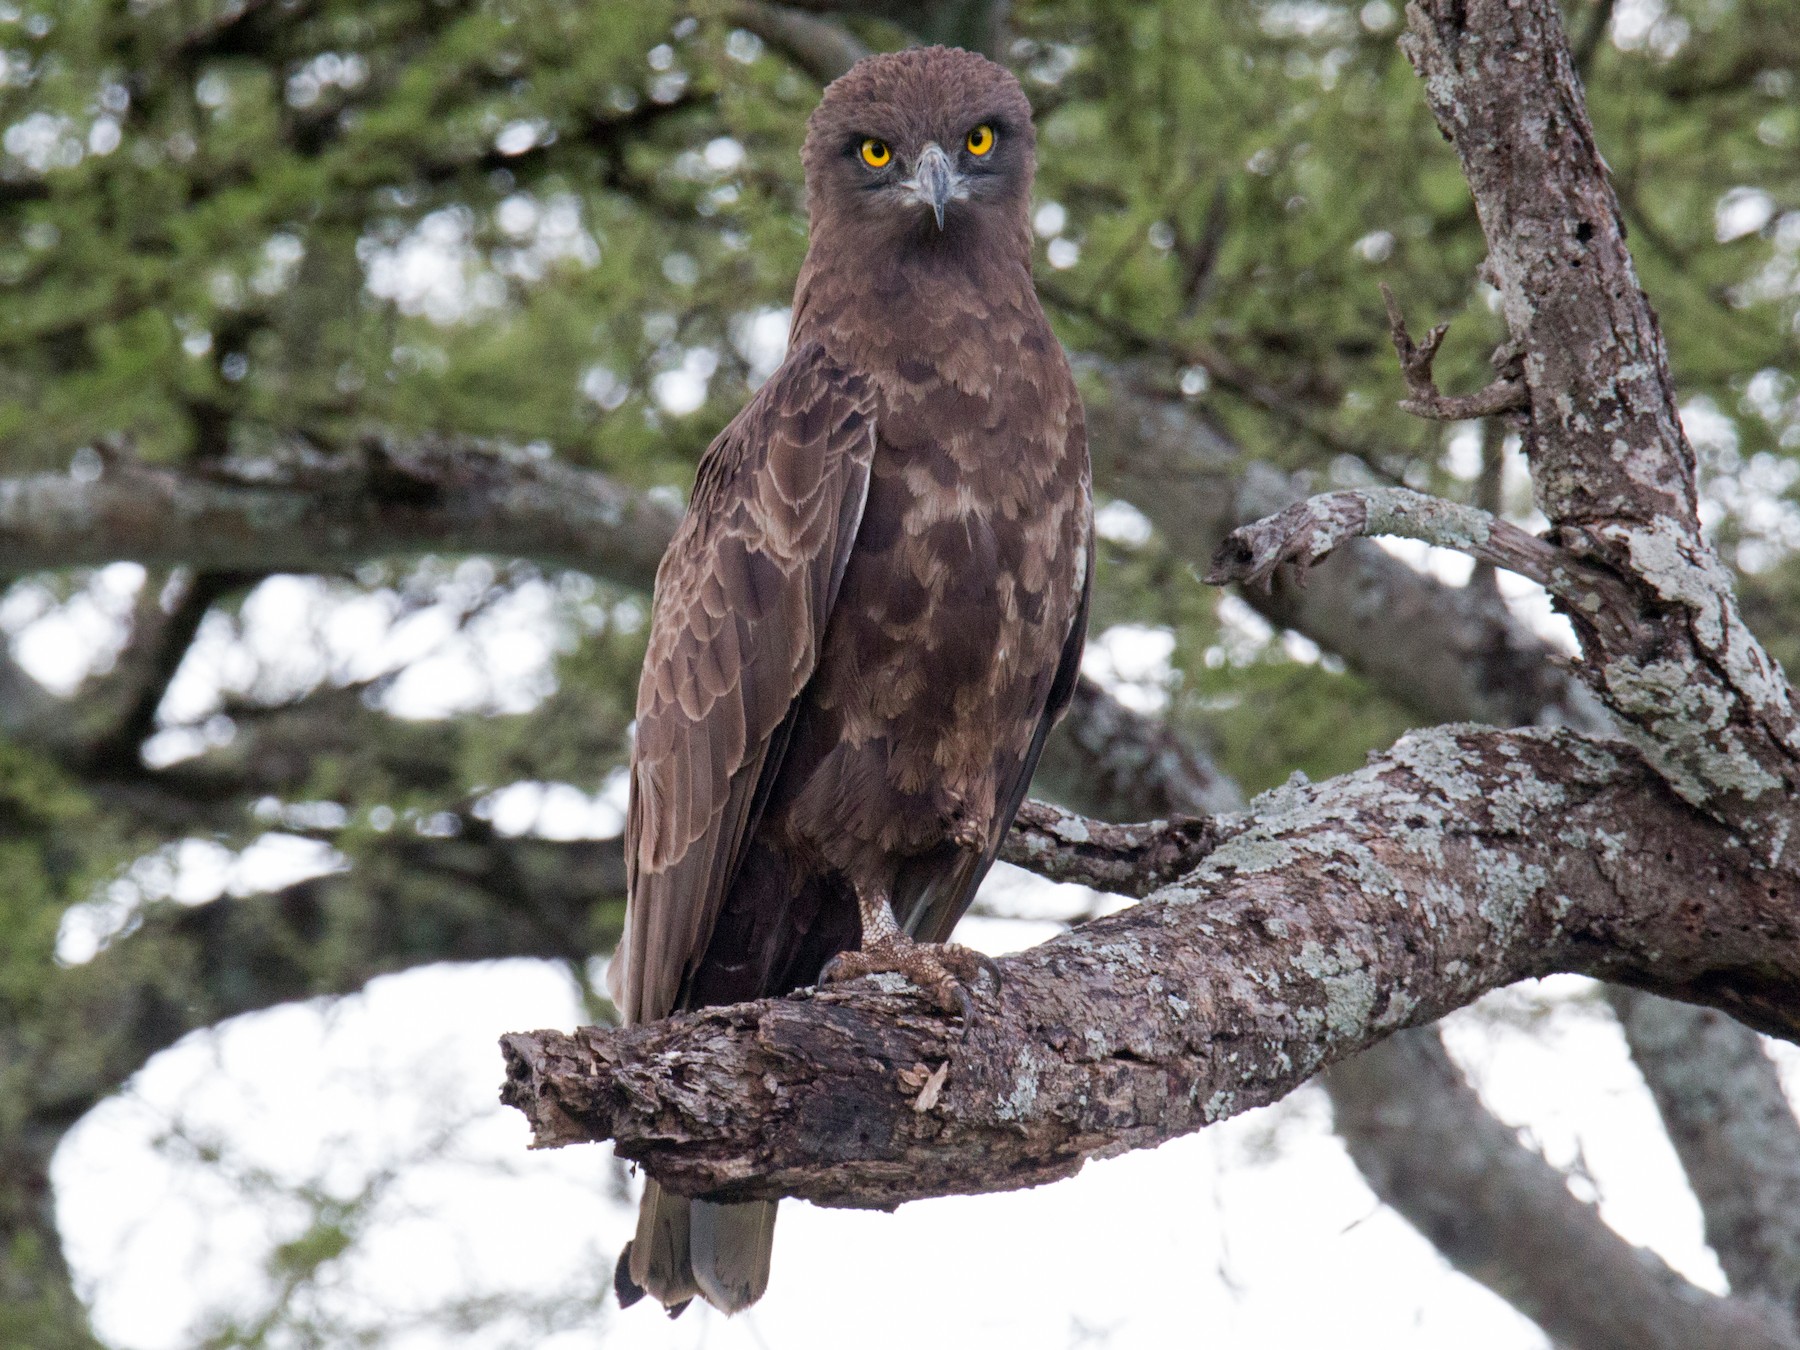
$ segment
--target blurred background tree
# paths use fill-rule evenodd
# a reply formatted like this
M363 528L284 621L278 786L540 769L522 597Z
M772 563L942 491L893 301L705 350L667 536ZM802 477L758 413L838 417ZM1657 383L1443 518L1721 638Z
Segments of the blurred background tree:
M797 146L820 86L859 51L934 39L982 46L1016 70L1039 112L1039 286L1091 405L1103 545L1087 685L1036 790L1113 818L1228 807L1294 773L1339 773L1411 726L1451 719L1592 724L1556 655L1568 645L1540 592L1424 550L1349 547L1302 591L1221 595L1194 576L1227 529L1311 487L1399 482L1533 520L1525 471L1502 426L1432 426L1403 415L1378 284L1388 282L1418 324L1456 320L1438 371L1445 388L1479 387L1501 331L1470 196L1399 52L1394 3L898 0L859 6L750 0L7 0L0 19L0 620L11 643L0 681L0 1344L90 1347L120 1262L68 1263L82 1219L56 1212L72 1130L128 1099L147 1111L159 1055L198 1032L217 1077L235 1073L229 1019L347 994L414 966L524 958L563 992L544 1017L609 1015L593 978L618 929L623 764L651 569L708 440L779 361L805 229ZM1800 32L1790 0L1579 0L1566 15L1644 280L1667 330L1713 528L1760 636L1792 669L1799 656ZM138 1128L182 1186L217 1185L268 1221L236 1244L255 1286L196 1292L174 1331L100 1319L116 1345L540 1344L606 1327L602 1250L579 1277L474 1290L401 1310L356 1275L420 1176L452 1174L470 1136L415 1067L369 1064L402 1127L386 1149L338 1140L304 1176L258 1163L239 1133L175 1116ZM1730 1289L1800 1314L1800 1132L1750 1033L1640 1003L1618 1012L1680 1153ZM1489 1130L1495 1177L1525 1153L1456 1080L1432 1037L1411 1072L1333 1083L1341 1129L1381 1196L1565 1345L1610 1343L1567 1321L1495 1234L1531 1211L1517 1184L1456 1201L1460 1238L1383 1169L1438 1107ZM1725 1174L1761 1156L1757 1197L1721 1210L1679 1124L1727 1117L1757 1111L1754 1147L1726 1151ZM1064 922L1091 905L1000 876L985 912ZM1504 1005L1610 1029L1611 1007L1586 987ZM1411 1125L1358 1114L1369 1095L1419 1098ZM590 1205L620 1207L623 1181L590 1166ZM346 1119L375 1113L366 1083L343 1099Z

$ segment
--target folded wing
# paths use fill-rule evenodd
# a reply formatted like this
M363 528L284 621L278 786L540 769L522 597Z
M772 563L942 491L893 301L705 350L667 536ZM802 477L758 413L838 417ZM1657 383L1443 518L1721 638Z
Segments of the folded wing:
M608 977L615 1002L629 1023L661 1017L672 1011L685 974L700 959L785 745L792 707L811 675L866 501L875 437L873 392L865 378L832 363L816 343L797 349L710 447L701 463L690 508L658 571L649 644L640 685L625 845L629 892L626 931Z

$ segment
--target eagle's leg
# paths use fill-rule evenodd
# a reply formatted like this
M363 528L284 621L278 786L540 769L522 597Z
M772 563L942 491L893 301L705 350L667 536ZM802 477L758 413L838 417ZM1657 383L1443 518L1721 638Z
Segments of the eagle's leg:
M965 946L917 942L902 930L896 920L886 891L857 889L862 929L861 949L841 952L825 966L820 983L837 983L876 973L896 972L929 995L942 1011L960 1013L965 1021L973 1020L974 1006L969 990L984 970L992 976L998 988L1001 974L992 959Z

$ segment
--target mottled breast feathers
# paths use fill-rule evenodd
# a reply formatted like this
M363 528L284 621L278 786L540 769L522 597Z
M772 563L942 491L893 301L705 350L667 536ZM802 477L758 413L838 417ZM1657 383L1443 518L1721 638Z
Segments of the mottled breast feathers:
M874 395L867 378L834 364L816 343L798 348L710 447L701 465L689 511L658 571L650 641L640 687L625 849L633 915L615 961L612 983L621 1012L630 1022L660 1017L672 1010L686 965L699 957L741 852L760 778L795 700L810 679L865 502L875 442Z

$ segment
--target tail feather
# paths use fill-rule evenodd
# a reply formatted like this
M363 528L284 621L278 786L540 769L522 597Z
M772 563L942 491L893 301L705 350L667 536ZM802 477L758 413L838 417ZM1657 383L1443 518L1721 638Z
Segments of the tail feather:
M728 1315L749 1307L764 1294L768 1282L777 1204L771 1201L724 1204L690 1199L664 1191L654 1179L647 1179L635 1236L620 1255L613 1281L621 1307L628 1307L650 1293L675 1317L697 1294Z
M715 1307L731 1315L752 1305L764 1294L768 1285L777 1202L767 1201L722 1204L695 1199L692 1203L690 1238L692 1275L703 1297Z
M615 1265L613 1276L613 1289L621 1309L629 1308L642 1299L647 1292L632 1280L630 1273L630 1264L633 1242L628 1241L620 1253Z
M637 1233L628 1248L629 1259L623 1264L632 1286L656 1297L666 1308L675 1309L698 1293L690 1260L690 1200L664 1191L654 1179L648 1179L640 1207Z

